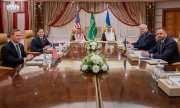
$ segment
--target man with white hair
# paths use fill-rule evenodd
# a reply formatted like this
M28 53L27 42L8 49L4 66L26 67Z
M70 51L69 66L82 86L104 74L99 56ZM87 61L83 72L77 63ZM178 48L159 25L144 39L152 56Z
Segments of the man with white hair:
M130 42L127 46L129 48L134 48L132 47L147 51L148 50L155 46L156 42L155 37L151 32L149 32L146 24L142 24L139 26L140 30L140 35L138 40L137 41L137 42L131 44Z
M113 32L111 27L109 25L108 27L107 25L106 30L102 35L102 36L101 40L104 41L116 41L116 38L114 32Z

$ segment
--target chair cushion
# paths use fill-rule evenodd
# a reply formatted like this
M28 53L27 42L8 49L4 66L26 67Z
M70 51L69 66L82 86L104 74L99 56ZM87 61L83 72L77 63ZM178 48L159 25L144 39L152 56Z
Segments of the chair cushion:
M180 41L177 41L177 45L179 54L180 56Z
M31 43L34 36L33 35L33 31L31 30L25 30L24 35L24 48L26 53L28 53L31 49Z
M24 38L27 39L33 37L33 31L31 30L25 30L24 34Z
M1 40L0 38L0 45L1 45L7 42L7 34L2 34L1 32L0 36Z
M1 66L3 62L2 59L1 50L3 46L7 41L7 34L2 34L1 32L0 36L1 40L0 38L0 66Z

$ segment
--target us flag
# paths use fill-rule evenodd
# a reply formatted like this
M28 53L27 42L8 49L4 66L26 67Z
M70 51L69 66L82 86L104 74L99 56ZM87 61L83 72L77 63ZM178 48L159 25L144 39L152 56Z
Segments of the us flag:
M75 22L75 28L81 28L80 20L79 13L80 12L77 12Z

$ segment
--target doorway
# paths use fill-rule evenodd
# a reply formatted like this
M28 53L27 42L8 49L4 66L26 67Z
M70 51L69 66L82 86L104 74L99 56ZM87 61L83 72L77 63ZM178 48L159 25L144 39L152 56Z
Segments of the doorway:
M168 35L173 36L171 37L176 37L176 39L179 35L180 31L180 8L177 8L173 9L164 9L163 12L163 25L166 29L168 33Z

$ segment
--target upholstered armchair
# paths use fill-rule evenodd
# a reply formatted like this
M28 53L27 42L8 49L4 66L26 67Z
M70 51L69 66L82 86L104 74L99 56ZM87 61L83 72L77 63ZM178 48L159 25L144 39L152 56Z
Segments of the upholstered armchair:
M179 38L178 36L177 45L179 54L180 56L180 32L179 34ZM176 62L178 63L174 63L171 65L180 65L180 62Z
M3 46L7 41L7 34L0 34L0 76L2 76L6 74L11 71L12 71L13 68L9 67L2 66L3 61L1 53L1 50Z
M26 53L26 54L30 54L37 55L40 53L38 52L31 52L31 43L34 37L33 31L31 30L25 30L24 33L24 49Z

